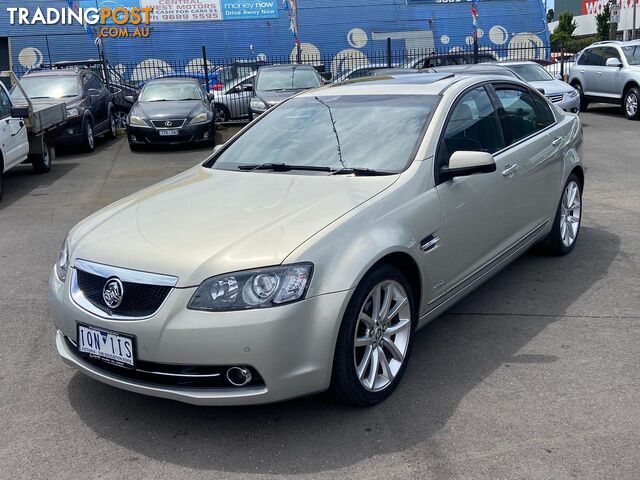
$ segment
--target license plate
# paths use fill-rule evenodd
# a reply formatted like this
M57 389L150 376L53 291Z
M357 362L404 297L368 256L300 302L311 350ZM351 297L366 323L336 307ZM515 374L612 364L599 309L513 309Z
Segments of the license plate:
M179 131L177 130L159 130L159 135L162 136L175 136L179 135Z
M78 339L77 343L79 351L98 358L107 362L125 366L134 367L134 356L135 348L134 339L129 336L84 325L78 324Z

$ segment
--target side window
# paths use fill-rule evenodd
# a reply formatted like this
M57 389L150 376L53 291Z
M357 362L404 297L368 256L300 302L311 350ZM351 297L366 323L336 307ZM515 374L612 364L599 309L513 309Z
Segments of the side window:
M86 74L82 76L82 84L83 90L85 93L91 88L89 84L90 84L90 78L88 74Z
M478 151L494 153L505 147L499 119L496 111L485 88L479 87L467 93L455 106L448 121L439 155L439 166L447 166L451 155L457 151Z
M497 96L505 113L505 120L508 131L508 144L510 145L542 129L541 121L538 117L534 100L530 93L523 90L497 87L496 92Z
M599 51L599 48L594 48L592 49L588 49L583 52L578 61L578 65L593 66L599 64L599 54L597 55L594 54L594 51Z
M545 128L552 125L556 122L555 116L550 105L549 105L547 101L538 95L532 94L535 103L539 114L539 119L538 123L541 128Z
M11 115L11 103L9 97L3 88L0 87L0 118L4 118Z
M92 73L87 75L88 79L88 88L100 90L104 88L104 84L102 82L95 74Z
M601 66L606 66L606 61L610 58L614 58L620 60L621 60L620 56L616 48L610 47L605 47L601 49L602 51L602 62Z

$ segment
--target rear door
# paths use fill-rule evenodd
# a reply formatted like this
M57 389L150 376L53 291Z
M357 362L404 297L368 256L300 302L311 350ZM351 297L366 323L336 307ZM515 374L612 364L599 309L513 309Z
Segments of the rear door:
M507 147L496 155L496 162L500 165L498 169L508 205L503 218L494 227L500 230L504 242L503 247L508 248L520 239L529 235L535 235L536 230L543 228L550 219L549 205L557 203L558 182L562 180L562 164L559 152L563 142L562 135L558 131L556 118L546 100L536 92L524 86L508 83L494 84L495 99L497 103L506 140Z
M94 72L85 72L83 79L83 89L89 100L90 107L94 120L96 129L107 124L108 118L108 108L110 100L110 93L102 82Z

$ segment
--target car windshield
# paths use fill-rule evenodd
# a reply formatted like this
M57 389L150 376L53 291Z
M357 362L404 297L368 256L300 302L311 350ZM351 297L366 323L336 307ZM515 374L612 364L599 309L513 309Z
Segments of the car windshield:
M77 97L80 93L77 76L39 76L29 77L27 76L20 79L20 83L29 98L33 99L44 98L52 98L56 99ZM19 88L14 87L11 92L11 97L15 99L25 98Z
M521 77L527 82L548 81L554 80L554 78L541 66L537 64L522 64L520 65L508 65L508 68L513 71Z
M321 85L318 76L314 70L310 69L290 68L292 69L274 69L261 71L258 76L257 90L264 91L295 90L299 90L313 88Z
M624 53L628 63L631 65L640 65L640 45L636 45L632 46L621 47Z
M338 170L347 168L368 169L389 173L398 173L405 169L438 100L438 96L410 95L356 95L336 96L325 95L297 97L283 103L267 114L224 150L215 160L213 168L235 170L247 165L282 164L297 166L327 167Z
M156 83L150 83L146 85L141 93L139 100L143 102L176 101L202 100L199 87L195 83L189 82L168 82L165 81Z

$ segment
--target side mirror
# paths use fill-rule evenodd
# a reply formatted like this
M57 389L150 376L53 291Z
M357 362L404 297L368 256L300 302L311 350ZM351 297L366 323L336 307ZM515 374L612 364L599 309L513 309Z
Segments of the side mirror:
M11 109L10 114L12 118L20 118L24 119L29 117L29 110L28 106L21 106L17 107L11 107Z
M622 68L622 64L620 60L616 58L608 58L606 62L606 67Z
M544 88L537 88L537 92L538 91L543 95L545 95L545 92Z
M130 95L126 96L124 98L125 101L132 104L136 102L136 98L134 96Z
M456 151L451 157L449 161L449 165L441 168L440 172L444 180L448 180L457 177L468 176L476 174L489 173L495 172L497 168L493 155L485 152L471 151Z
M214 93L213 92L209 92L208 91L207 96L210 101L213 101L215 97Z
M254 88L253 89L253 85L249 84L247 84L243 86L243 91L248 92L253 92Z

